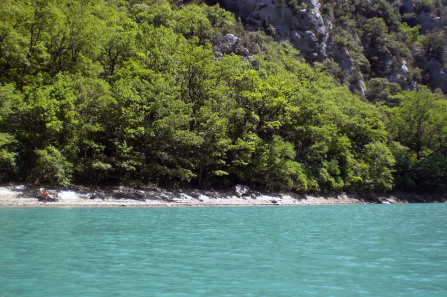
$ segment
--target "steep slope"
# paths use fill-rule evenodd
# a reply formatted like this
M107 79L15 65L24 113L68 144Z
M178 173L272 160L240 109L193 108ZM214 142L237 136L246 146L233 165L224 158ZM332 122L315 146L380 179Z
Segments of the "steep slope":
M445 1L421 1L349 0L345 1L323 0L259 0L224 0L218 1L224 8L233 12L241 19L247 30L263 30L278 41L289 41L309 63L322 62L333 74L341 82L349 85L352 91L357 91L361 94L368 94L368 85L372 78L372 84L376 83L376 78L384 78L390 83L397 83L403 90L414 90L418 84L428 85L432 90L439 88L445 93L447 89L447 70L445 62L447 45L445 39L447 7Z
M428 63L437 63L442 71L444 55L443 31L431 31L443 18L414 25L410 21L419 19L418 15L399 11L388 2L373 1L370 5L329 2L243 2L227 2L229 7L244 17L246 27L227 10L204 1L146 0L58 0L26 1L5 0L0 3L0 179L5 182L26 179L36 183L66 186L72 183L183 186L222 188L237 184L249 185L252 189L285 190L299 192L350 192L377 193L393 189L444 193L447 189L447 101L444 95L421 86L415 91L401 91L425 80L432 82L434 77L422 67ZM295 38L309 64L290 43L273 41L289 40ZM350 84L352 91L366 91L366 97L354 95L343 83ZM444 6L429 8L432 15L442 14Z

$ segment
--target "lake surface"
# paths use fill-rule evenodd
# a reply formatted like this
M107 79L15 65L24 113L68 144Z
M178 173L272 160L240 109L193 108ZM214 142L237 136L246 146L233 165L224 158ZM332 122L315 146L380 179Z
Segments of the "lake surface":
M447 296L447 204L411 204L407 205L359 205L337 206L184 208L0 208L0 296L248 296Z

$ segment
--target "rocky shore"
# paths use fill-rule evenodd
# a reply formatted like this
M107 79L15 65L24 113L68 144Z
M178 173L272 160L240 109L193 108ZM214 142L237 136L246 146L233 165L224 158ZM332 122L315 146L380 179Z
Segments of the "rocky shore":
M447 202L445 198L422 197L398 195L392 195L362 198L343 193L330 195L305 194L301 195L286 193L262 193L253 191L247 187L238 185L230 191L221 191L190 189L163 189L156 187L127 187L123 186L95 187L74 186L69 188L61 189L36 187L29 185L2 185L0 189L0 207L170 207L193 206L197 207L204 206L248 206L311 205L363 204L381 203L386 204L413 202L428 202L434 200L440 202Z

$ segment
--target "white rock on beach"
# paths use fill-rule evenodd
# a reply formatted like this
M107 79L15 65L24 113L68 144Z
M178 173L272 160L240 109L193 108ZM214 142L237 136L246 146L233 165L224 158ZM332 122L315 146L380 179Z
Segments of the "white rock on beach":
M60 199L66 201L71 201L76 200L80 198L78 193L77 193L73 191L61 191L58 196L59 196Z
M235 186L234 194L239 197L241 197L250 193L251 189L247 186L238 184L238 185Z
M6 195L10 196L15 195L15 192L11 191L10 189L4 188L0 188L0 195Z

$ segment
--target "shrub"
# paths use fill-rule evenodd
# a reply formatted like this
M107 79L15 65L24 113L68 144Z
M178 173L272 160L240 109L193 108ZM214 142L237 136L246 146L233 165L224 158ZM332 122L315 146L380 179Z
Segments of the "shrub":
M12 136L8 134L4 133L0 133L0 180L10 179L14 173L16 168L15 158L17 154L11 151L10 146L15 142Z
M71 177L72 169L72 164L68 162L59 150L52 146L49 146L44 149L36 151L37 157L37 161L31 177L36 183L43 183L52 185L65 186L69 185Z

